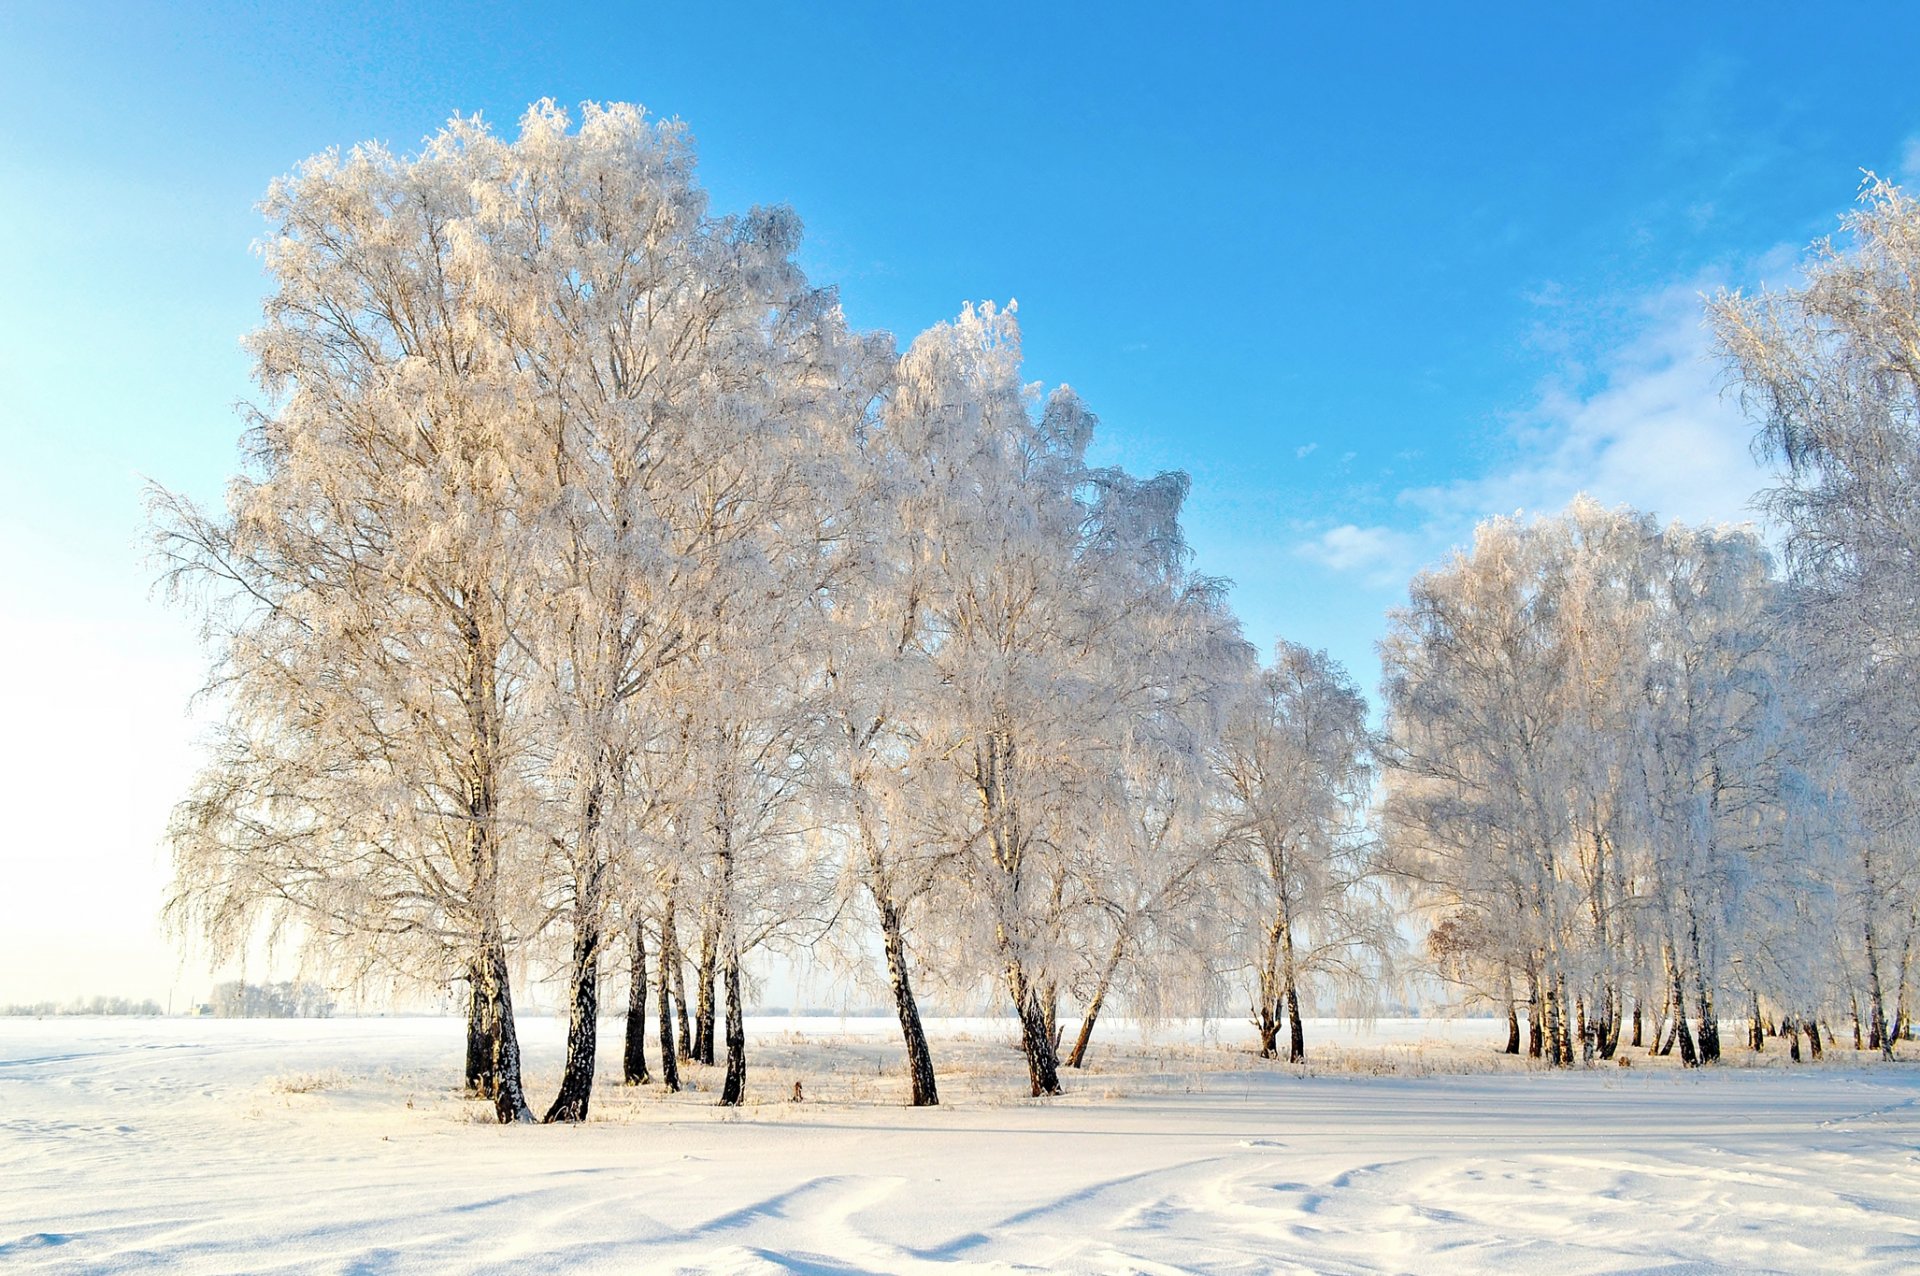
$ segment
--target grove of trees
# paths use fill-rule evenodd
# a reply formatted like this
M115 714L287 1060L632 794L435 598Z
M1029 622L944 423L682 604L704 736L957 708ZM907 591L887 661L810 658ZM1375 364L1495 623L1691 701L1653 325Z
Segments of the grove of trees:
M1086 459L1096 418L1068 388L1044 394L1023 380L1013 307L970 306L897 352L886 334L860 333L795 263L801 227L789 209L712 214L684 130L627 106L585 107L577 125L549 102L529 111L513 141L459 118L410 158L370 146L314 158L269 191L266 320L249 343L263 393L224 512L156 491L154 521L170 587L199 606L217 660L208 688L223 709L209 761L173 820L174 920L229 953L276 932L333 975L465 984L469 1001L468 1079L507 1121L531 1119L514 1028L513 975L531 962L562 969L570 1020L564 1076L546 1119L584 1120L591 1102L603 981L617 969L627 988L624 1076L660 1082L676 1089L682 1062L725 1063L724 1103L744 1098L746 961L758 950L879 952L899 1016L913 1103L937 1103L937 1073L918 1010L922 989L995 994L1019 1022L1032 1094L1057 1093L1068 1013L1080 1016L1068 1065L1083 1064L1102 1008L1118 998L1139 1011L1247 995L1256 1021L1299 1020L1300 986L1322 975L1360 981L1398 942L1362 819L1370 741L1358 692L1325 658L1289 647L1263 672L1213 580L1194 573L1180 527L1185 475L1137 478Z
M514 985L531 967L557 973L569 1015L565 1067L545 1120L588 1117L607 982L624 992L624 1079L679 1089L683 1064L724 1067L723 1104L747 1096L745 1005L759 952L883 967L912 1104L939 1102L921 997L993 998L1014 1018L1033 1096L1086 1062L1101 1013L1247 1012L1264 1056L1306 1057L1303 1001L1367 993L1393 974L1419 926L1433 965L1509 1015L1509 1043L1562 1063L1643 1040L1711 1061L1727 1014L1810 1039L1849 1019L1886 1053L1904 1030L1920 888L1912 837L1914 558L1920 215L1879 186L1852 227L1862 247L1825 250L1801 292L1713 303L1723 347L1787 473L1773 504L1790 536L1784 577L1751 532L1674 526L1581 500L1559 518L1483 524L1471 550L1418 577L1388 636L1385 732L1348 675L1324 655L1283 641L1263 666L1225 603L1225 583L1196 572L1180 526L1186 475L1135 476L1088 460L1097 419L1075 393L1024 382L1015 310L974 304L907 343L859 330L797 264L801 227L791 209L710 210L684 127L621 105L531 108L512 140L458 117L410 157L370 145L314 157L268 191L265 319L249 342L261 395L223 511L156 489L153 520L168 586L204 619L218 734L172 825L172 922L229 956L270 935L297 945L314 971L465 989L468 1081L506 1123L534 1119L515 1036Z
M1721 1018L1744 1018L1750 1049L1775 1032L1818 1055L1837 1029L1888 1058L1910 1030L1920 924L1920 676L1920 553L1920 204L1873 178L1837 242L1816 245L1799 288L1752 297L1722 293L1707 308L1731 384L1760 426L1756 449L1779 463L1779 485L1761 497L1785 538L1782 573L1751 530L1657 526L1650 517L1581 500L1557 518L1482 523L1471 549L1416 577L1383 645L1388 721L1381 814L1384 840L1433 913L1429 955L1483 999L1507 1009L1510 1052L1520 1050L1517 1004L1530 1008L1529 1051L1560 1063L1641 1043L1696 1064L1721 1057Z

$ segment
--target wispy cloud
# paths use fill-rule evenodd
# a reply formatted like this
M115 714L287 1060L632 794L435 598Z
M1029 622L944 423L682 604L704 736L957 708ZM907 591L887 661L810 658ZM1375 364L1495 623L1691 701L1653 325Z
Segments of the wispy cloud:
M1625 503L1669 519L1714 523L1752 520L1751 499L1767 477L1749 451L1753 430L1732 397L1722 392L1722 379L1702 317L1699 287L1676 287L1651 298L1641 309L1642 330L1600 360L1596 387L1584 392L1553 380L1541 384L1535 404L1514 425L1515 452L1508 464L1485 475L1403 492L1399 498L1436 531L1449 532L1491 514L1554 512L1582 490L1606 504Z
M1479 475L1399 491L1394 503L1401 515L1369 527L1351 523L1318 530L1293 548L1296 555L1376 589L1404 583L1418 567L1438 561L1449 548L1469 543L1474 525L1492 515L1536 515L1559 511L1581 491L1606 504L1626 504L1668 520L1702 523L1756 522L1753 498L1771 479L1749 450L1754 429L1728 394L1703 321L1701 295L1710 286L1696 283L1664 290L1627 309L1636 321L1630 336L1584 363L1568 360L1569 373L1542 381L1529 408L1511 422L1510 445L1503 458ZM1763 261L1784 273L1787 256Z
M1390 587L1406 579L1419 564L1421 544L1419 536L1384 527L1362 527L1345 523L1295 547L1295 555L1319 564L1337 573L1358 575L1368 586L1378 588Z
M1310 442L1295 449L1296 459L1304 459L1318 448L1318 442Z

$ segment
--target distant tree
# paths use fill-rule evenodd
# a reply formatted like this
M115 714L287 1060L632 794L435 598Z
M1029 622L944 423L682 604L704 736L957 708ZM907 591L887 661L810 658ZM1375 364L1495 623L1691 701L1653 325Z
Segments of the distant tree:
M1275 1057L1280 1024L1289 1024L1288 1059L1297 1062L1306 1057L1299 986L1315 977L1333 977L1352 988L1376 983L1396 948L1395 919L1384 893L1386 878L1363 820L1371 786L1372 747L1364 700L1347 674L1324 653L1281 642L1269 667L1253 672L1216 749L1230 835L1225 891L1255 979L1254 1017L1262 1057Z
M325 1018L331 1016L335 1005L323 986L309 981L257 985L236 980L215 985L211 1000L214 1016L226 1018Z

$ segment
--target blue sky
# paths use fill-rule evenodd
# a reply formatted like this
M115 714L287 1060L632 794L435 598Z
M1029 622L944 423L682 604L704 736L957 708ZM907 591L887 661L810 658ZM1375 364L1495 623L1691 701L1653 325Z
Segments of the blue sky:
M1410 571L1461 540L1488 513L1555 507L1580 488L1689 519L1737 518L1763 474L1746 457L1746 426L1718 394L1697 321L1700 290L1788 279L1801 247L1833 227L1867 167L1898 176L1920 161L1912 56L1920 11L1611 6L1587 16L1535 6L1090 7L1032 15L1022 5L623 6L600 13L393 4L96 6L13 2L0 9L0 663L9 684L0 765L1 853L45 885L90 872L125 884L110 930L129 961L149 951L159 825L192 765L184 703L199 667L187 623L150 603L138 557L140 475L215 500L235 461L235 402L250 393L237 338L255 322L263 281L249 250L266 182L312 152L373 137L408 150L453 112L480 112L506 128L533 98L632 100L691 123L717 207L789 201L809 225L808 267L839 287L852 320L908 336L972 300L1018 298L1033 378L1073 384L1102 416L1101 459L1193 473L1189 526L1201 569L1231 577L1250 638L1328 645L1371 691L1374 642ZM2 916L0 1001L38 994L14 955L77 924L40 913ZM64 995L124 986L91 974Z

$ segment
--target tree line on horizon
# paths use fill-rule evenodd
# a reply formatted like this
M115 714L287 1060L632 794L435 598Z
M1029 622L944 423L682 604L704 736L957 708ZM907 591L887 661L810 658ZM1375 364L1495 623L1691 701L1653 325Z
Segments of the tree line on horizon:
M681 1063L724 1064L723 1104L746 1097L745 960L762 949L883 964L915 1106L939 1101L920 997L994 990L1017 1020L1032 1094L1057 1094L1110 1003L1140 1015L1248 1004L1264 1057L1304 1058L1303 995L1377 988L1406 959L1405 927L1426 924L1431 964L1507 1013L1551 1062L1612 1050L1648 1010L1708 1060L1728 994L1808 1028L1858 1004L1885 1052L1903 1029L1918 884L1903 815L1914 717L1897 645L1915 620L1882 578L1902 551L1820 550L1839 506L1827 499L1844 452L1795 380L1828 373L1837 338L1788 319L1814 292L1716 302L1723 340L1789 468L1775 508L1792 534L1783 578L1750 532L1672 527L1582 501L1557 519L1484 525L1472 550L1419 577L1387 640L1387 727L1376 736L1352 678L1325 654L1282 641L1263 664L1181 535L1185 474L1138 477L1087 460L1096 418L1073 392L1023 382L1014 308L973 305L907 343L849 327L833 292L805 278L791 209L710 212L685 128L623 105L565 110L534 106L511 141L460 117L407 158L370 145L314 157L269 190L265 322L248 340L262 394L221 512L155 488L152 520L168 586L203 617L220 720L203 768L172 818L172 924L231 955L269 933L297 944L316 971L467 988L467 1080L505 1122L531 1120L514 1025L513 976L535 962L561 970L569 1013L565 1065L547 1120L585 1120L595 1075L603 982L625 984L624 1079L636 1083L679 1084ZM1855 230L1913 216L1897 192L1876 187ZM1877 425L1912 452L1911 380ZM1885 393L1885 372L1864 362L1844 393Z

